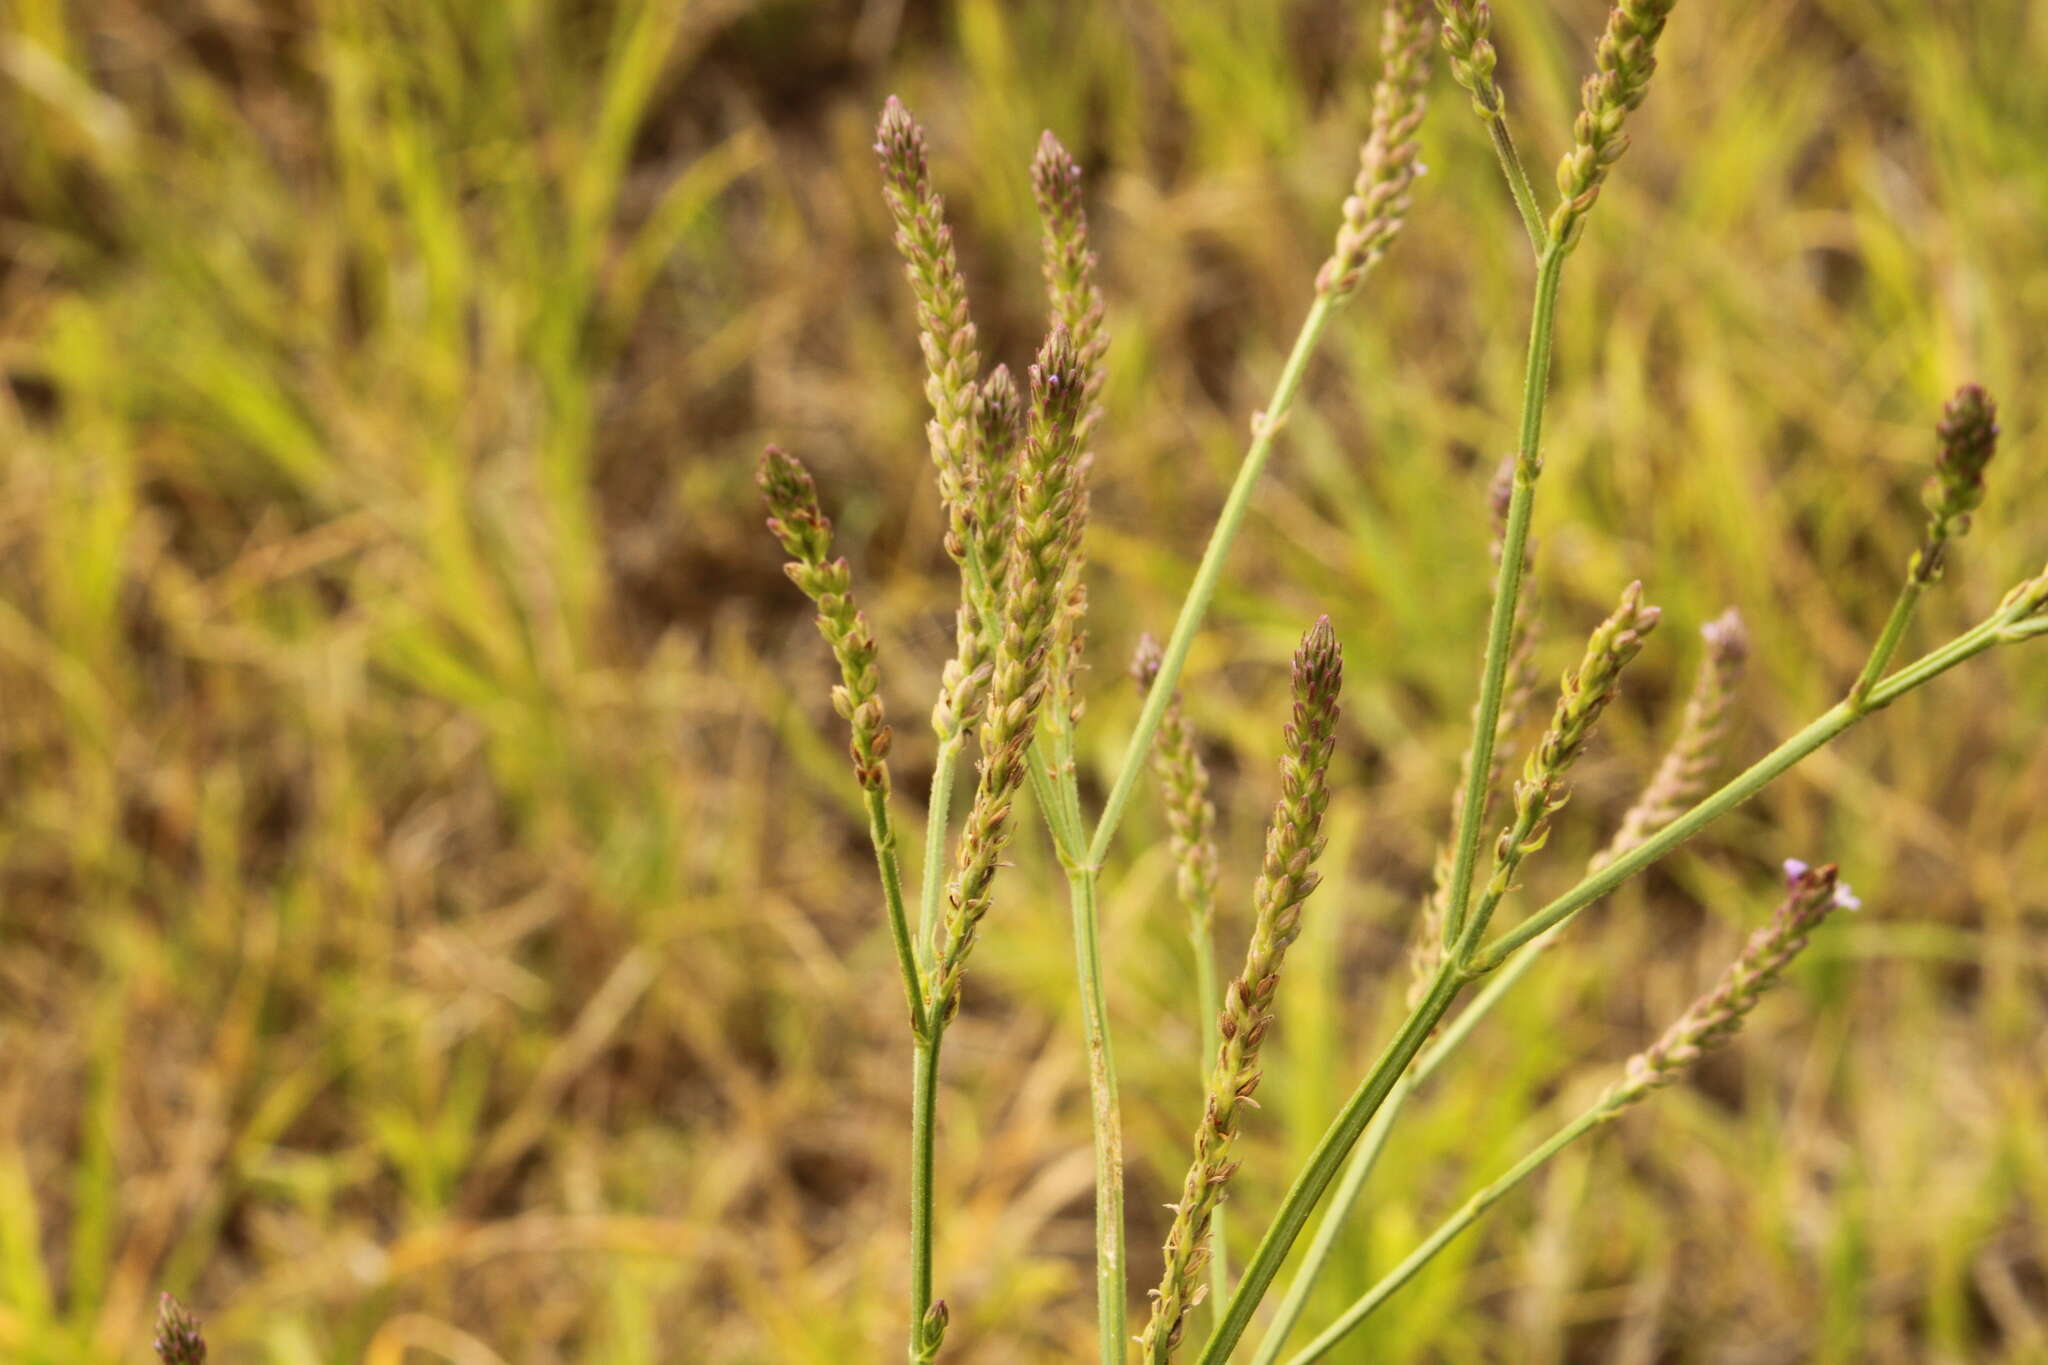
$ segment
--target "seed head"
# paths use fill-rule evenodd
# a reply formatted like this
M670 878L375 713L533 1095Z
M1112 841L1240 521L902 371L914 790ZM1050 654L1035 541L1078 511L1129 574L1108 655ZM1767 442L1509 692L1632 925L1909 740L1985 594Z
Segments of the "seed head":
M1009 836L1008 820L1048 687L1048 657L1058 616L1072 604L1062 590L1070 559L1077 552L1085 506L1081 491L1086 462L1078 438L1084 401L1082 364L1064 327L1054 327L1030 372L1032 403L1018 473L998 637L980 739L981 759L976 792L958 847L932 998L935 1016L944 1020L957 1010L964 964L991 903L991 885Z
M1492 121L1504 114L1504 99L1494 79L1496 53L1490 38L1491 17L1490 6L1483 2L1474 4L1467 0L1436 0L1436 8L1440 17L1443 43L1454 79L1472 96L1475 110L1483 120Z
M896 228L895 240L915 297L927 374L925 389L933 415L927 431L942 501L948 516L947 549L957 559L963 559L978 534L972 519L973 486L977 476L973 421L980 367L977 337L943 202L930 181L925 134L898 98L890 96L879 121L875 146L884 181L884 198Z
M1313 866L1325 846L1320 827L1328 804L1327 771L1333 751L1342 673L1341 651L1326 616L1305 635L1293 659L1294 716L1288 725L1281 767L1282 793L1269 827L1263 871L1254 893L1255 919L1242 972L1227 988L1219 1025L1222 1042L1194 1142L1194 1153L1165 1243L1165 1267L1141 1344L1147 1360L1162 1365L1180 1340L1188 1311L1204 1297L1211 1217L1237 1164L1230 1156L1241 1110L1250 1103L1260 1081L1259 1052L1273 1019L1273 1002L1285 953L1300 932L1301 906L1318 882Z
M1625 152L1629 140L1623 128L1629 114L1641 104L1656 66L1655 47L1676 0L1619 0L1610 11L1605 30L1596 47L1596 71L1582 84L1582 110L1574 125L1574 146L1559 163L1556 180L1563 201L1551 216L1551 238L1568 250L1582 234L1585 217L1598 196L1609 167Z
M876 642L863 614L855 608L850 591L850 571L844 558L831 559L831 522L820 512L814 481L798 460L778 447L768 446L759 467L758 480L769 508L768 526L791 558L784 571L818 609L817 624L840 666L842 682L832 693L835 710L848 721L851 733L850 748L857 780L868 792L886 794L890 786L886 760L892 738L880 697Z
M1094 276L1098 258L1089 246L1088 223L1082 199L1082 172L1073 157L1050 131L1043 132L1032 166L1032 180L1042 227L1043 274L1055 321L1069 332L1085 372L1084 387L1091 427L1103 381L1103 359L1109 340L1103 325L1105 304Z
M170 1294L166 1293L160 1297L154 1349L163 1365L203 1365L207 1355L207 1347L199 1323Z
M1608 1091L1602 1103L1609 1118L1654 1090L1669 1085L1704 1054L1729 1042L1763 993L1777 983L1786 967L1807 944L1812 931L1835 909L1845 904L1834 865L1811 868L1794 860L1788 863L1789 890L1767 924L1755 932L1712 990L1698 1000L1653 1045L1628 1061L1623 1078Z
M1382 13L1381 74L1374 88L1370 135L1363 146L1352 194L1346 199L1333 253L1318 273L1318 291L1339 299L1355 290L1365 274L1384 255L1404 224L1414 180L1420 172L1416 134L1426 106L1424 91L1428 73L1428 34L1418 0L1386 0Z
M1943 418L1937 426L1938 449L1935 471L1925 486L1923 499L1930 516L1925 543L1911 561L1911 576L1920 583L1931 582L1940 576L1949 542L1968 533L1971 513L1983 502L1985 469L1996 451L1999 430L1994 402L1983 388L1966 383L1944 406Z

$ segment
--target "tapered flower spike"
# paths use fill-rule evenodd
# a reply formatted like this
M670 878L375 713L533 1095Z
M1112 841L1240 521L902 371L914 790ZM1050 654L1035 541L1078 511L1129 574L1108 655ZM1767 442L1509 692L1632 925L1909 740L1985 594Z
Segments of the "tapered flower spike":
M1032 182L1042 226L1043 273L1054 319L1068 330L1086 373L1085 398L1088 405L1087 425L1092 426L1103 381L1102 361L1109 341L1104 325L1105 303L1095 278L1097 256L1090 248L1079 165L1051 131L1043 132L1032 166Z
M886 795L889 789L888 756L892 737L880 696L875 640L864 615L855 608L850 591L850 571L844 558L830 559L831 523L821 512L814 482L799 460L778 447L766 447L757 477L770 510L768 525L791 558L785 569L791 579L818 607L817 624L840 666L842 682L833 692L834 709L850 724L850 748L857 780L866 791Z
M1274 998L1285 953L1300 932L1302 905L1319 881L1313 866L1325 847L1321 827L1329 798L1327 772L1334 747L1342 669L1341 651L1327 617L1321 619L1305 636L1294 658L1294 708L1282 761L1282 792L1269 827L1263 869L1254 893L1255 919L1242 973L1227 987L1219 1027L1223 1039L1194 1144L1194 1156L1165 1241L1165 1268L1141 1346L1150 1365L1164 1365L1181 1339L1187 1312L1204 1297L1210 1220L1237 1165L1230 1155L1242 1109L1249 1105L1260 1081L1259 1053L1272 1023Z
M964 559L978 534L972 520L976 464L974 421L980 365L977 337L941 196L932 188L924 132L898 98L890 96L879 121L875 146L884 179L884 198L896 227L895 240L915 296L927 371L926 392L934 415L927 429L942 502L948 516L947 548L956 560Z
M1628 1061L1623 1078L1607 1091L1601 1105L1609 1119L1656 1090L1670 1084L1701 1057L1731 1040L1762 994L1776 984L1787 967L1808 942L1811 934L1836 908L1853 905L1855 899L1844 894L1834 865L1812 868L1788 862L1790 887L1767 924L1756 931L1713 989L1696 1001L1654 1044Z
M1002 600L1009 540L1014 509L1018 454L1023 440L1023 406L1007 367L998 365L978 388L975 405L975 441L980 471L972 486L971 523L982 529L973 546L983 583L994 603ZM994 640L971 599L959 605L956 621L956 653L943 668L940 693L933 710L933 729L942 743L951 740L977 720L993 665Z
M1479 931L1510 888L1520 863L1547 843L1553 817L1568 799L1567 773L1585 748L1597 719L1619 691L1620 675L1658 623L1660 610L1643 602L1640 582L1628 585L1615 612L1592 633L1579 668L1565 676L1549 728L1525 761L1523 775L1514 790L1515 819L1497 840L1494 871L1481 896L1475 916Z
M1550 221L1550 237L1566 250L1575 245L1582 232L1586 216L1597 199L1609 167L1626 151L1629 140L1624 128L1628 115L1642 103L1656 65L1655 47L1676 0L1620 0L1610 11L1605 30L1596 47L1596 71L1582 84L1582 110L1574 125L1574 147L1560 160L1556 180L1562 200Z
M1468 0L1436 0L1436 8L1440 18L1441 38L1454 80L1471 95L1475 110L1483 120L1497 119L1504 114L1504 99L1494 78L1497 55L1490 39L1491 7L1483 1L1474 5Z
M1739 614L1732 607L1700 629L1706 648L1681 719L1678 733L1654 775L1626 814L1611 841L1592 861L1589 870L1596 872L1664 827L1707 794L1724 755L1735 694L1749 655L1749 637Z
M1000 635L995 645L992 677L980 735L981 762L976 792L958 846L931 1000L938 1020L949 1019L956 1010L965 963L990 904L991 884L1009 837L1009 817L1047 690L1047 659L1058 614L1066 604L1058 590L1070 557L1076 552L1082 531L1084 458L1077 435L1085 402L1082 365L1065 328L1054 328L1030 373L1032 397L1029 430L1020 463Z
M1969 529L1971 515L1984 498L1984 471L1996 451L1999 430L1994 403L1984 389L1974 384L1966 384L1945 404L1943 418L1936 428L1939 446L1935 472L1925 486L1924 501L1930 516L1925 542L1911 560L1910 573L1915 582L1931 583L1940 577L1949 542L1962 537Z
M198 1321L169 1294L161 1295L153 1347L163 1365L204 1365L207 1355L207 1346Z
M1346 199L1333 253L1317 275L1318 292L1340 299L1354 291L1367 271L1383 256L1403 226L1414 180L1421 171L1415 134L1425 111L1429 37L1418 0L1386 0L1382 14L1381 54L1382 73L1374 88L1370 133L1361 150L1359 168L1352 194Z

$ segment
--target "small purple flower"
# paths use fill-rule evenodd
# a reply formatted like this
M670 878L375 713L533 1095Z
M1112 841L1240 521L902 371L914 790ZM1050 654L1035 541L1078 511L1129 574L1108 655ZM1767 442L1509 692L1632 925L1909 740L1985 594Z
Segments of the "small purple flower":
M1846 882L1838 882L1833 898L1833 903L1837 908L1853 911L1862 909L1862 901ZM1795 887L1804 879L1811 870L1810 865L1804 861L1796 858L1786 858L1782 864L1788 886Z

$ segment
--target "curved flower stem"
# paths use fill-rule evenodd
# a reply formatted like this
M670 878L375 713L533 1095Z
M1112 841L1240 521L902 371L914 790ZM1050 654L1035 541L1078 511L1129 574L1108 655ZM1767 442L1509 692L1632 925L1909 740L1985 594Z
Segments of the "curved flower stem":
M1456 840L1452 879L1446 899L1445 932L1447 944L1458 943L1465 935L1465 916L1480 842L1499 713L1513 642L1513 629L1525 559L1535 481L1541 466L1539 448L1549 371L1556 298L1566 251L1554 243L1543 252L1538 272L1525 375L1520 439L1492 609L1471 750L1472 754Z
M1540 260L1549 245L1548 235L1525 168L1507 125L1504 113L1485 119L1491 142L1530 240L1533 251Z
M1909 577L1895 601L1885 624L1849 695L1852 704L1861 705L1890 663L1901 641L1919 600L1927 585L1916 577Z
M897 852L897 841L885 788L866 788L863 793L871 839L884 892L887 917L905 991L911 1027L914 1033L923 1033L927 1026L927 1009L915 947L911 939Z
M1328 292L1319 292L1305 317L1264 412L1254 416L1254 434L1219 516L1166 646L1157 678L1148 692L1088 848L1086 862L1097 866L1104 860L1139 776L1217 585L1227 555L1243 523L1255 485L1302 384L1309 361L1339 300Z
M929 800L923 855L922 883L914 946L916 964L927 971L932 964L932 934L943 889L951 804L956 784L957 763L964 743L964 733L942 741L938 746Z

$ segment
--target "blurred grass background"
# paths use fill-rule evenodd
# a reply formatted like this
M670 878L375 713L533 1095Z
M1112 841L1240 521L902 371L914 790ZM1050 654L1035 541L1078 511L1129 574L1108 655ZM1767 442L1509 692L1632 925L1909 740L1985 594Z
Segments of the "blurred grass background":
M221 1361L818 1362L895 1357L903 1290L908 1048L820 645L760 526L751 466L771 436L813 462L882 642L907 814L929 774L923 714L952 634L911 320L866 148L881 96L900 91L929 125L988 349L1017 366L1042 326L1026 160L1043 125L1083 157L1115 335L1095 499L1090 781L1114 765L1133 707L1119 675L1139 629L1164 630L1309 291L1366 123L1375 7L1335 0L920 5L895 0L5 0L0 73L0 1356L29 1365L139 1360L159 1287L198 1306ZM1346 1359L1543 1362L2048 1360L2048 745L2048 653L1989 656L1896 707L1595 912L1414 1106L1309 1323L1322 1320L1696 994L1767 903L1780 857L1838 858L1868 908L1830 930L1729 1057L1550 1170L1392 1305ZM1912 545L1938 401L1966 378L2000 396L2008 454L1917 639L1970 622L2048 549L2040 376L2048 362L2048 10L2016 0L1760 0L1678 7L1652 97L1565 284L1537 561L1550 673L1632 575L1667 609L1531 893L1583 860L1651 765L1711 614L1738 604L1759 642L1739 748L1752 757L1847 685ZM1410 229L1335 328L1254 510L1188 684L1221 784L1229 886L1221 955L1238 952L1294 633L1319 610L1336 617L1351 665L1329 875L1291 973L1235 1222L1244 1238L1384 1034L1464 729L1487 589L1485 486L1514 422L1530 272L1517 224L1465 99L1440 76ZM1091 1337L1085 1087L1059 882L1034 828L988 926L942 1095L940 1281L960 1362L1077 1360ZM1104 907L1129 1128L1134 1291L1148 1281L1194 1113L1196 1002L1155 806L1126 824ZM1521 144L1547 183L1601 16L1592 0L1499 6L1497 38Z

